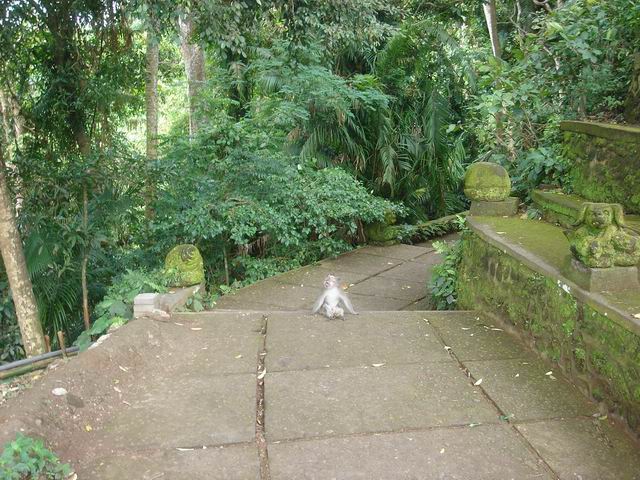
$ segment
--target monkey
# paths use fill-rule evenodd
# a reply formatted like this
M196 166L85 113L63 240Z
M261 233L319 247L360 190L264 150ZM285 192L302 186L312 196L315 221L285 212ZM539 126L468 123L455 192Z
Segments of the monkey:
M318 298L313 308L313 314L317 313L324 306L323 314L329 319L333 319L340 318L344 320L344 310L339 306L341 301L346 309L350 314L358 315L350 301L344 292L340 290L339 282L339 278L330 273L325 279L323 283L324 291Z

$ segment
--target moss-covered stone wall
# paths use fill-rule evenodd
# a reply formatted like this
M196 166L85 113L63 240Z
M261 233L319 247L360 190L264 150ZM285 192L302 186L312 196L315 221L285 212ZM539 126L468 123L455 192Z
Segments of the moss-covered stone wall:
M571 163L571 180L575 193L591 201L600 202L613 202L622 204L627 213L640 213L640 128L587 122L561 122L561 128L564 132L564 153Z
M463 235L463 257L459 268L458 287L458 300L460 308L478 310L498 317L510 325L535 349L547 358L559 364L567 376L573 379L577 385L596 400L604 402L610 410L623 416L635 432L640 434L640 337L617 324L590 306L577 300L567 287L534 271L473 233Z

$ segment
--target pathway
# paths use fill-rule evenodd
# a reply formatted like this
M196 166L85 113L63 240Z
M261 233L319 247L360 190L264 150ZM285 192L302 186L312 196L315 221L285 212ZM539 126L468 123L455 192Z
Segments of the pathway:
M640 449L622 430L597 414L599 410L556 372L500 328L473 312L409 311L424 308L425 280L437 257L428 245L361 249L338 258L270 279L221 300L218 312L176 314L167 322L139 319L117 332L102 347L113 361L102 365L103 375L116 389L102 396L102 415L82 417L92 395L90 385L65 383L64 387L82 397L83 407L73 408L56 399L56 413L71 411L91 426L91 431L68 431L56 438L55 445L76 466L80 479L262 480L335 479L453 479L470 480L533 479L640 480ZM339 274L350 285L349 293L361 315L334 322L307 313L325 273ZM75 361L83 372L96 349ZM21 405L36 412L36 392ZM59 381L53 373L42 388L44 392Z

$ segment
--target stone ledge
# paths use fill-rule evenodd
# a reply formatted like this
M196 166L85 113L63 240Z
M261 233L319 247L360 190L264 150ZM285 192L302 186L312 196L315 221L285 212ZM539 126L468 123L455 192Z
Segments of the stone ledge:
M531 197L535 205L542 210L543 216L548 222L556 222L569 229L577 220L582 206L587 200L577 195L571 194L566 194L554 191L533 190ZM636 215L629 215L625 213L626 228L640 234L640 216Z
M192 295L199 291L202 285L196 285L189 287L183 288L167 293L162 294L158 293L146 293L137 295L134 299L133 310L133 319L145 316L152 316L163 313L168 314L183 306Z
M612 140L640 143L640 127L583 121L562 121L560 124L560 129L569 132L580 133Z
M561 265L555 266L522 246L510 241L504 236L497 233L491 226L484 223L477 217L468 217L467 223L472 231L486 242L519 261L535 272L555 280L562 289L576 298L604 315L620 326L640 336L640 319L634 317L632 313L621 308L613 303L600 293L586 291L563 275L560 271Z

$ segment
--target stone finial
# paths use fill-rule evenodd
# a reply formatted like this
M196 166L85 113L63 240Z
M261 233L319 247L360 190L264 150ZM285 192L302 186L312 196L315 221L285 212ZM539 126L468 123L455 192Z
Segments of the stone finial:
M185 287L199 284L204 282L204 270L202 257L198 249L194 245L186 244L175 246L167 255L165 261L165 269L174 272L177 278L173 286Z
M624 230L624 214L621 204L593 203L584 203L575 226L577 229L564 232L570 243L570 248L574 257L588 268L632 267L640 263L640 238Z
M511 191L511 181L508 173L504 167L493 163L485 162L477 162L470 165L467 170L464 179L464 193L470 200L481 201L502 201L508 198Z
M510 197L511 187L511 181L508 172L502 166L487 162L477 162L469 165L464 178L464 193L471 201L470 215L475 216L510 216L516 214L519 202L518 197Z

